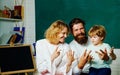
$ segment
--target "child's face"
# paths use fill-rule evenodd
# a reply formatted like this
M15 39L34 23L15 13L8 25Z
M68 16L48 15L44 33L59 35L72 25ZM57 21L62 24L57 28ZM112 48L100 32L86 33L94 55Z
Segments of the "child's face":
M103 37L100 37L96 35L94 35L90 37L91 41L93 44L94 45L98 45L102 44Z

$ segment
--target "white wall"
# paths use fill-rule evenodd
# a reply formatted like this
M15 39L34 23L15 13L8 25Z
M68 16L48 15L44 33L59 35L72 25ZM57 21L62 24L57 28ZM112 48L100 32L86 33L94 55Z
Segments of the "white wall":
M117 59L114 61L113 61L111 65L112 73L111 75L120 75L120 49L115 49L114 51L117 56Z
M26 29L25 34L25 44L31 44L35 42L35 0L23 0L24 2L23 1L24 13L24 17L23 22L19 22L18 24L20 24L17 26L22 26L23 23ZM15 22L1 21L0 19L0 36L4 33L8 33L8 32L13 30L13 26L14 27L16 23ZM14 1L16 0L0 0L0 9L4 9L4 5L8 6L10 9L14 9L15 2ZM22 0L17 0L19 4L20 4Z
M25 0L25 5L24 3L25 11L25 16L24 20L25 22L24 23L26 27L26 34L25 39L25 43L34 43L35 41L35 0Z

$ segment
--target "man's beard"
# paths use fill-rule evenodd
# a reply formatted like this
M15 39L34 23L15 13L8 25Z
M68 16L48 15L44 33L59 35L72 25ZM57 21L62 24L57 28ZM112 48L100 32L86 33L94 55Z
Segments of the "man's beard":
M78 35L73 38L80 44L86 44L88 40L88 38L86 34L82 33ZM80 37L79 38L79 36L80 36Z

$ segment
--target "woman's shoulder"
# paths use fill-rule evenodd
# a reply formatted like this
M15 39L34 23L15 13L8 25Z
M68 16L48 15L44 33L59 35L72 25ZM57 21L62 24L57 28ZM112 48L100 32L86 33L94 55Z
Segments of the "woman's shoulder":
M39 39L41 40L37 40L36 43L36 44L40 44L47 43L47 40L45 39Z
M45 39L40 39L35 42L43 42L47 40Z

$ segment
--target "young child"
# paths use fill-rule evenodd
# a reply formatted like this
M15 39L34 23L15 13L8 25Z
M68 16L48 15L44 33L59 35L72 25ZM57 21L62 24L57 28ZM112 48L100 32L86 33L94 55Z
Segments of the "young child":
M92 27L91 27L88 33L88 34L90 37L90 39L92 43L88 48L88 50L89 50L93 51L91 53L92 58L90 62L91 67L89 71L89 75L111 75L111 72L110 65L113 59L114 61L116 59L116 55L114 54L113 50L110 46L109 44L103 42L105 38L106 34L106 30L105 30L104 26L100 25L96 25ZM105 53L107 57L104 59L102 58L100 54L103 54L101 53Z

